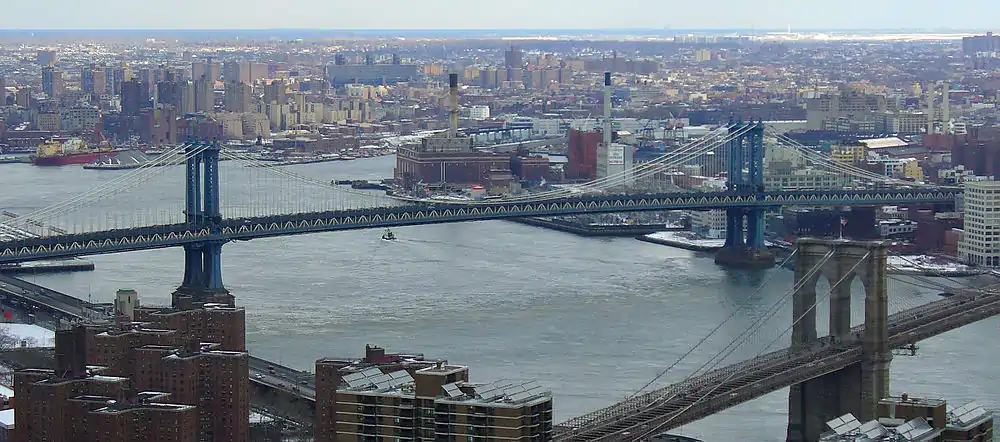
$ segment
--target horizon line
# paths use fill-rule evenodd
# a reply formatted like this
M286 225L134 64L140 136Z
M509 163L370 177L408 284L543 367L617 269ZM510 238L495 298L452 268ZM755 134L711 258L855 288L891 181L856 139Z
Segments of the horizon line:
M661 32L698 31L759 31L774 30L787 31L788 27L705 27L675 28L667 26L654 28L648 27L621 27L599 28L582 27L576 28L452 28L357 28L346 27L338 28L303 27L249 28L176 28L172 27L152 28L10 28L0 29L0 33L21 32L80 31L192 31L329 31L371 32L397 31L414 32L440 31L455 32L485 31L496 32L536 31L553 32L610 31L652 31ZM822 27L799 28L798 31L923 31L988 31L992 28L976 28L940 26L936 27L894 27L878 28Z

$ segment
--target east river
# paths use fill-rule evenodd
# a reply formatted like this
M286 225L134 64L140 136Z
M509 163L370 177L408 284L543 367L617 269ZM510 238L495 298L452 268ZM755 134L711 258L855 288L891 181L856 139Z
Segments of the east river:
M225 245L223 257L225 284L247 310L247 338L252 354L303 370L311 370L316 359L323 356L360 357L366 344L378 344L393 352L416 352L470 367L472 380L535 379L553 391L557 422L619 401L652 379L735 311L735 317L695 353L661 378L656 387L681 380L741 334L791 288L792 272L780 269L750 273L719 268L708 255L623 238L609 239L588 238L502 221L394 228L398 242L383 242L377 229L256 240ZM954 408L972 399L991 409L1000 409L997 345L999 318L993 318L920 343L917 356L897 356L892 363L892 391L913 396L945 398ZM30 281L86 299L109 302L117 288L136 288L145 304L166 304L182 276L182 253L178 248L90 257L98 268L93 272L29 276ZM0 166L0 210L22 211L51 204L128 171L83 170L80 166L44 168L17 164ZM787 390L781 390L673 432L712 441L783 441L785 435ZM157 179L102 204L110 210L127 211L132 207L177 208L184 170L176 166ZM285 170L326 181L335 178L373 179L392 176L393 156L353 161L294 166ZM790 301L727 362L753 356L773 341L775 349L789 342L781 333L792 323ZM936 291L905 283L905 278L890 280L892 310L936 299ZM246 192L247 180L223 179L223 195ZM860 322L863 291L855 281L854 323ZM822 305L817 315L822 323L828 312ZM323 198L321 191L301 198ZM986 279L964 281L981 285Z

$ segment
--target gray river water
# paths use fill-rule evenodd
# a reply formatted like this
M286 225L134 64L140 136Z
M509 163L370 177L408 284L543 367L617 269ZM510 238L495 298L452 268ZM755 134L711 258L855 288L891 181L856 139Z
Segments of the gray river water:
M382 242L379 231L365 230L248 241L224 246L224 282L247 312L247 338L252 354L310 371L316 359L325 356L359 357L367 344L378 344L390 351L417 352L469 366L474 382L501 378L536 379L553 391L558 422L619 401L651 380L727 317L736 314L717 334L655 384L661 386L683 379L766 313L791 288L792 272L780 269L749 273L718 268L708 255L623 238L609 239L586 238L503 221L396 228L397 242ZM892 364L892 392L947 399L955 407L973 399L989 408L1000 408L997 345L999 319L993 318L923 342L916 357L897 357ZM109 301L118 287L136 288L145 304L166 304L182 276L182 253L178 248L91 257L97 271L27 277L31 281L86 299ZM0 209L28 210L50 204L124 172L84 170L80 167L42 168L18 164L0 166ZM782 390L674 431L710 441L782 441L785 434L787 390ZM183 185L181 168L172 168L155 181L103 203L101 207L124 211L134 207L153 207L153 211L177 208ZM296 166L287 170L326 181L335 178L373 179L391 176L393 157ZM784 332L791 324L791 303L784 303L777 314L726 363L753 356L773 342L772 350L788 344ZM937 293L901 281L890 281L893 311L935 299ZM224 180L223 194L246 191L246 180ZM855 324L860 320L862 289L855 281ZM826 309L821 306L817 317L826 318ZM301 198L322 198L319 192Z

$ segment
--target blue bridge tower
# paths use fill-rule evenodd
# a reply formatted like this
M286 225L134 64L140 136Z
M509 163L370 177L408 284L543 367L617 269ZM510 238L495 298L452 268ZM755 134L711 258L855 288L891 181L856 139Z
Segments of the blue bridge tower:
M734 138L726 144L726 153L728 157L727 190L736 195L762 199L764 194L764 136L765 126L762 122L754 123L731 124L729 131ZM736 265L756 267L771 267L774 263L774 255L766 249L764 238L764 208L726 208L726 239L724 247L717 252L715 260L718 264Z
M234 306L234 298L223 285L221 267L221 252L224 241L212 238L221 232L219 226L221 222L219 164L219 154L221 149L218 142L188 142L185 149L186 159L186 203L185 207L186 223L209 233L207 240L184 245L185 265L182 285L174 292L172 299L174 307L183 308L193 304L216 303Z

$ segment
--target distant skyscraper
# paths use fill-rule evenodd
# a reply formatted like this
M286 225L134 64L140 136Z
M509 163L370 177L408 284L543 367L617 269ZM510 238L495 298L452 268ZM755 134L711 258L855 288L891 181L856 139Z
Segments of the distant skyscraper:
M81 70L81 88L84 92L89 93L95 96L99 96L107 92L107 72L105 69L96 67L96 65L92 64L90 66L86 67Z
M166 104L179 108L178 104L180 96L179 91L179 82L171 81L161 81L156 84L156 93L155 95L157 104Z
M17 89L15 93L15 104L20 107L29 108L34 107L34 100L31 93L31 88L26 87L22 87Z
M215 80L206 75L203 75L196 80L194 85L195 103L195 112L210 112L214 111L214 102L215 104L214 90Z
M197 81L199 79L203 76L207 76L213 81L218 80L222 73L222 65L219 63L206 60L192 63L192 74L191 78Z
M178 95L176 107L179 115L189 114L196 112L195 103L195 90L194 83L190 81L183 81L178 83L178 87L177 91Z
M240 113L249 112L252 104L252 87L242 82L230 81L226 83L224 99L224 106L226 110Z
M45 67L42 71L42 89L49 97L56 98L63 94L64 87L62 71L51 67Z
M37 64L43 67L52 67L56 64L57 60L57 52L53 50L38 50L36 53L36 60Z
M237 82L241 81L240 76L240 62L234 61L225 61L222 66L222 72L221 76L227 85L231 82Z
M127 79L128 69L124 68L115 68L108 76L108 91L114 95L121 95L122 89L122 85Z
M987 32L986 35L981 36L963 37L962 43L964 56L976 56L983 53L993 53L1000 52L1000 35L995 35L991 32Z
M519 69L523 68L524 64L523 54L518 48L512 47L505 52L505 68L510 69Z
M282 80L275 80L264 87L264 100L265 104L276 103L281 104L285 104L286 100L285 91L287 87Z
M142 96L142 84L138 81L134 79L122 83L121 89L122 89L121 98L122 114L126 116L138 116L142 103L148 99Z

